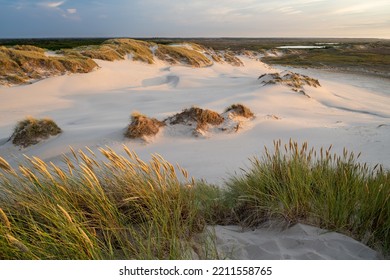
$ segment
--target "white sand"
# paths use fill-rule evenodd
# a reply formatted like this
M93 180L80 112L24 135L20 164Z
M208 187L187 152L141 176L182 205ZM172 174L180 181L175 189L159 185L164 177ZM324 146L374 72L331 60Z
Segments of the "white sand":
M390 168L390 80L383 80L384 86L377 91L375 80L365 88L357 87L350 76L346 81L342 75L330 75L320 72L322 88L304 88L311 99L294 92L282 85L262 86L256 78L261 74L279 71L257 61L242 57L245 67L234 67L227 64L216 64L210 67L199 69L182 66L170 66L163 62L152 65L127 60L116 62L97 61L101 68L91 73L70 75L51 78L30 85L8 88L0 86L0 155L14 164L22 159L21 154L37 156L58 163L61 154L69 152L69 146L79 149L88 146L93 150L100 146L107 145L120 152L123 142L145 160L149 159L151 153L158 153L168 160L187 169L192 176L205 179L211 183L221 184L225 178L249 164L248 158L262 155L264 145L272 148L272 140L281 138L285 143L291 138L300 142L307 141L316 147L333 145L335 152L341 152L344 147L362 154L361 160L373 164L379 163ZM244 103L255 113L256 118L245 126L239 133L211 133L205 137L195 138L185 133L165 129L148 144L123 138L123 132L129 122L130 112L137 111L160 120L193 105L221 112L233 103ZM53 118L65 133L22 150L7 142L17 121L28 115ZM329 257L322 252L303 254L278 255L274 258L304 258ZM239 256L246 257L257 257L244 250ZM351 255L347 252L342 259ZM317 71L311 76L315 79ZM269 117L273 115L280 119Z
M304 260L354 260L358 259L365 260L371 260L380 259L381 256L375 251L351 238L341 234L324 230L310 226L301 224L297 224L289 228L277 227L264 227L253 230L243 230L237 226L223 226L209 227L209 230L217 236L216 246L220 258L224 259L253 260L259 259L276 260L285 260L289 259Z

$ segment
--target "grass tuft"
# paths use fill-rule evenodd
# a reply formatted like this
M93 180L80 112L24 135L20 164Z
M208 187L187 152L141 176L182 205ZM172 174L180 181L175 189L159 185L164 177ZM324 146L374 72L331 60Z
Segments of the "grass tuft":
M136 112L132 114L131 118L131 122L127 129L126 133L125 131L125 136L129 138L141 138L147 136L152 136L156 135L161 127L165 126L166 125L162 122L154 118L149 118L137 112Z
M53 120L49 119L37 119L31 117L19 122L16 126L13 135L11 136L12 142L15 145L20 146L24 148L39 143L40 140L50 138L48 137L57 135L62 132L62 131Z

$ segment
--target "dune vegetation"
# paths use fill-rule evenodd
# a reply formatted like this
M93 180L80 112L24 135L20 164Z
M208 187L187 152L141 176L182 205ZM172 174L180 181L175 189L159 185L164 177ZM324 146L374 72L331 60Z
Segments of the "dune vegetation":
M99 150L106 159L101 160L88 148L88 153L72 151L73 157L64 157L65 167L48 164L37 158L28 158L29 163L14 169L0 157L0 259L168 259L219 258L211 239L212 235L204 233L206 225L238 224L247 227L253 227L269 220L280 219L292 224L299 222L317 226L349 235L379 251L388 257L390 252L390 172L379 166L372 168L357 162L357 156L346 151L340 156L331 153L331 149L311 150L306 142L301 145L292 141L285 145L276 140L273 153L267 148L262 159L252 158L252 166L242 174L227 179L225 186L216 187L190 177L186 171L169 163L156 154L148 164L124 146L125 157L108 148Z
M9 85L25 83L56 75L62 75L66 73L87 73L92 71L97 65L94 61L86 57L70 55L55 57L49 57L45 55L44 50L33 46L26 46L4 47L0 46L0 63L2 66L0 69L0 85Z
M223 123L224 119L219 113L206 109L199 108L194 106L190 108L185 109L180 113L175 114L175 115L170 117L163 122L173 125L179 124L190 125L193 123L195 124L195 132L198 132L200 130L207 130L208 125L218 125Z
M53 120L47 118L43 119L37 119L30 117L24 120L20 121L16 126L12 135L11 138L13 144L24 148L38 143L42 140L49 138L50 136L54 136L59 134L63 131L58 126Z
M159 131L161 127L165 126L165 123L157 120L158 119L152 118L148 118L148 117L137 112L133 112L131 116L131 122L127 129L125 133L125 137L132 138L141 138L156 135Z
M57 50L55 56L50 56L46 55L45 50L36 46L24 45L9 46L9 47L0 46L0 63L2 66L0 70L0 85L15 85L22 84L53 76L60 75L67 73L86 73L90 72L98 66L93 60L94 59L109 61L123 60L127 56L133 60L151 64L155 63L155 58L165 61L173 65L185 65L193 67L206 67L211 65L215 62L226 62L235 66L242 66L243 64L241 60L237 58L233 52L224 52L222 55L195 43L183 43L176 45L170 45L158 44L151 42L124 38L122 39L109 39L97 45L81 46Z
M183 45L183 46L158 45L156 52L156 56L160 59L168 62L171 64L186 64L195 67L203 67L212 65L212 61L208 58L200 51L199 47L195 49L189 48Z
M318 80L305 75L288 71L280 73L263 74L257 79L264 85L277 84L281 84L291 88L292 91L297 92L309 97L304 90L304 86L308 86L317 88L321 86Z

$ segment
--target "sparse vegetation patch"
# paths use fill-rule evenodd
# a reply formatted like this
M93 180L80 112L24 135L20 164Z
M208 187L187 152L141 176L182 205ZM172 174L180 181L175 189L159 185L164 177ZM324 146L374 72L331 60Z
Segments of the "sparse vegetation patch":
M127 129L125 133L125 136L129 138L143 138L152 136L156 135L159 131L162 126L166 125L162 122L161 122L154 118L149 118L137 112L136 112L132 114L131 118L131 122Z
M215 125L213 126L219 125L223 123L224 119L221 115L216 112L207 109L203 109L196 107L192 107L184 110L180 113L176 114L173 116L168 118L164 122L170 125L183 124L183 125L194 126L194 133L196 134L203 130L207 130L209 125Z
M13 135L11 136L12 142L15 145L20 146L24 148L39 143L41 140L49 138L51 136L59 135L62 131L53 120L49 119L40 119L28 118L19 122L15 128Z
M311 97L306 94L304 90L304 86L317 87L321 86L318 80L301 74L295 73L289 71L285 71L281 73L262 74L258 79L262 85L276 84L280 84L285 85L292 89L293 91L298 92L308 97Z

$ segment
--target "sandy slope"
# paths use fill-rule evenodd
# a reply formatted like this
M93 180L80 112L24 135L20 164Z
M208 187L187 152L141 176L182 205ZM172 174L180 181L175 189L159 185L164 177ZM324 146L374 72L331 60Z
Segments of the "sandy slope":
M380 258L377 252L351 238L335 232L331 232L307 225L297 224L288 228L284 228L280 225L272 226L268 225L254 230L243 230L237 226L217 226L208 230L215 233L217 237L216 247L221 258L228 259L252 259L285 260L289 259L308 260L353 260L357 259L368 260L376 259Z
M305 141L317 147L333 145L334 151L341 152L344 147L362 154L361 160L371 163L380 163L389 169L390 165L390 103L389 80L385 80L382 92L373 91L369 85L363 88L354 85L353 79L345 81L342 76L320 73L321 88L304 88L310 98L294 92L282 85L272 85L262 86L256 78L263 73L279 71L259 62L242 57L245 67L234 67L227 64L218 64L205 68L193 68L182 66L170 66L161 61L153 65L128 60L116 62L97 61L101 69L88 74L79 74L50 78L31 85L0 89L0 145L0 156L14 163L20 160L22 154L38 156L44 159L59 162L61 153L69 153L68 145L78 149L88 146L93 149L106 144L120 152L122 143L137 152L141 158L147 160L151 153L158 153L171 162L178 163L189 171L192 176L205 179L212 183L222 183L224 178L248 164L248 158L262 153L264 145L271 146L274 139ZM227 134L220 133L201 138L194 138L179 130L164 129L149 143L125 139L122 134L129 122L130 112L137 111L156 118L163 119L193 105L221 112L232 103L244 103L255 113L256 118L244 126L240 132ZM65 132L37 145L20 150L7 141L16 122L28 115L39 117L50 116Z

